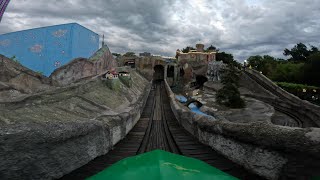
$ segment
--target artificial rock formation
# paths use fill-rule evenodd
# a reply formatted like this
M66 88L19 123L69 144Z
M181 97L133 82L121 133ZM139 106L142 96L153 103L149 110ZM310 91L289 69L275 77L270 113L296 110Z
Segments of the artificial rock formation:
M116 61L114 59L108 47L105 45L100 49L91 57L88 59L84 58L80 58L76 59L61 67L55 70L50 76L51 79L55 81L60 85L66 85L84 78L89 78L100 74L106 71L114 68L117 67Z
M66 87L59 88L21 99L8 102L0 102L0 177L4 179L42 179L56 179L80 167L98 156L105 154L120 140L128 133L138 120L145 104L150 88L150 83L140 75L133 71L131 74L132 86L130 87L120 82L120 88L115 91L109 88L103 80L98 77L88 80L84 80Z
M24 96L28 94L40 92L52 88L52 80L46 77L39 73L34 72L31 70L21 65L20 63L1 55L0 56L0 101L7 101Z
M217 117L215 118L196 114L178 102L166 81L166 88L170 98L170 105L177 119L182 126L202 142L208 145L225 156L249 170L267 179L273 180L280 179L309 179L314 176L320 176L318 169L320 166L320 128L300 128L282 127L266 122L237 123L226 121Z

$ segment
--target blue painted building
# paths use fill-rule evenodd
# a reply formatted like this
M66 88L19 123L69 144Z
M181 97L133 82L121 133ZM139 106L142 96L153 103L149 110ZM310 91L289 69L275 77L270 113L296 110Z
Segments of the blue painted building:
M10 58L14 56L23 65L37 72L41 72L44 75L48 76L56 69L72 60L72 59L80 57L88 58L98 50L99 46L99 35L88 29L76 23L72 23L68 24L58 25L14 32L0 35L0 53Z

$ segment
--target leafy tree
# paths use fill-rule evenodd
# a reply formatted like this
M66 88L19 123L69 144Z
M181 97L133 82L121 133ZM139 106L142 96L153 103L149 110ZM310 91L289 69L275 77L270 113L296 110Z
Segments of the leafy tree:
M10 58L12 61L16 61L15 62L20 64L20 62L16 57L15 55Z
M262 72L264 74L268 76L271 75L278 63L277 59L271 56L267 55L262 56L258 55L256 56L252 56L247 59L249 65L255 69Z
M234 58L232 54L229 54L225 52L220 52L218 53L217 53L216 57L218 61L222 61L223 63L228 64L232 63L234 60Z
M307 58L307 62L308 61L304 66L304 78L303 80L307 83L311 85L313 85L320 86L320 52L313 54Z
M217 92L216 97L218 104L224 105L231 108L241 108L245 107L245 103L243 99L241 98L240 93L238 89L239 85L239 73L234 64L231 63L226 66L228 67L223 70L222 71L222 77L221 82L222 82L224 86Z
M271 79L275 81L282 82L288 82L299 83L303 83L303 77L304 67L304 63L299 63L287 62L285 63L280 63L276 65L276 66L268 76Z
M311 54L318 53L319 51L320 50L316 47L312 45L311 44L311 49L310 50Z
M195 50L195 48L190 46L186 46L188 47L182 49L183 54L184 53L187 53L191 50Z
M113 56L120 57L121 55L122 54L116 53L112 53Z
M128 52L123 55L123 56L128 57L136 56L134 52Z
M283 54L286 56L290 56L289 61L300 62L305 62L307 61L307 57L311 55L312 54L319 52L319 49L316 47L311 45L311 49L309 50L307 46L304 44L300 42L291 49L285 49Z

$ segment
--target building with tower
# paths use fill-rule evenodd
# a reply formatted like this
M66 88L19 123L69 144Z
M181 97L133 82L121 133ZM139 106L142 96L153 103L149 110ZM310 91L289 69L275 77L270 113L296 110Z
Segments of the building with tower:
M215 61L216 59L216 54L217 52L213 50L205 51L204 48L204 44L196 44L196 50L191 50L187 53L184 53L178 49L176 52L176 56L178 60L178 62L185 61L204 61L208 62Z

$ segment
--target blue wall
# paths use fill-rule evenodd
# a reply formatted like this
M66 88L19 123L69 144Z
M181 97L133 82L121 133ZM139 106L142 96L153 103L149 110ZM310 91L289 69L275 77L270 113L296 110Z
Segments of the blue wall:
M10 58L13 56L23 65L35 71L41 72L45 75L48 76L57 68L67 63L73 59L80 57L89 58L99 47L99 35L80 25L75 23L67 24L45 27L21 31L0 35L0 53Z

